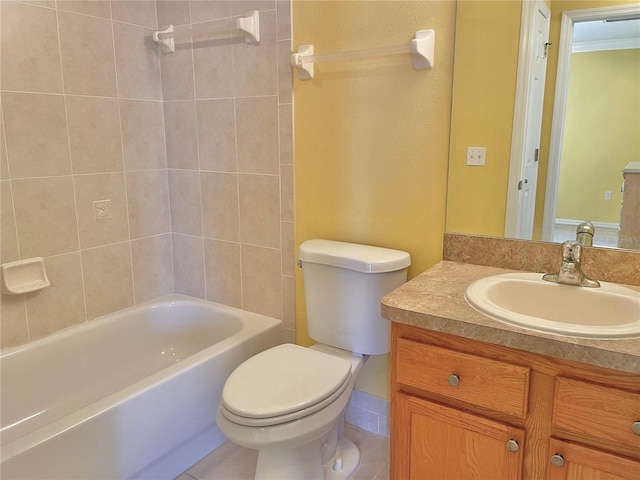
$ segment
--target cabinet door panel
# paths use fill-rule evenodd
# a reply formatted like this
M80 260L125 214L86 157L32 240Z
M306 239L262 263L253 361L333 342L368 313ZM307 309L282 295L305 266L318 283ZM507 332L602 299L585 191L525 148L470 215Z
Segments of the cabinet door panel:
M405 417L408 421L408 434L404 437L407 442L409 468L408 475L410 479L422 480L429 478L444 480L502 479L511 480L521 478L524 437L524 431L500 423L406 395L400 394L409 414ZM516 452L510 452L505 445L510 440L516 441L520 449Z
M550 439L549 458L554 455L562 455L565 464L561 467L549 465L547 471L547 480L638 480L640 476L640 462L629 459L591 448L554 439Z

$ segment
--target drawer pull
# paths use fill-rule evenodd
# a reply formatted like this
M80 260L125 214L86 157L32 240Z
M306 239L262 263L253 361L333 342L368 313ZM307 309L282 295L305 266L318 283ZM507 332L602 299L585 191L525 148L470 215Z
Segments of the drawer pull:
M640 435L640 420L636 420L638 421L633 422L631 426L631 428L632 432L636 435Z
M560 468L564 466L565 462L564 457L560 454L554 454L551 458L551 464L556 467Z
M513 453L518 452L519 448L519 444L518 443L516 440L511 439L506 442L506 447L508 451Z
M458 375L456 374L452 374L448 376L448 383L450 386L455 387L459 385L460 381L460 379Z

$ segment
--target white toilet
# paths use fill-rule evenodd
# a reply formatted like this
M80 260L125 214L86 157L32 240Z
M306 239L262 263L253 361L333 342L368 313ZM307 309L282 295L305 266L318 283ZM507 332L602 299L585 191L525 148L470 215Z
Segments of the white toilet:
M216 419L219 427L234 443L259 451L255 479L267 480L348 479L358 467L360 455L356 446L343 435L344 415L357 375L368 356L387 353L390 348L390 324L380 316L380 298L405 282L410 256L406 252L376 247L324 240L310 240L300 245L299 258L302 265L309 335L319 343L307 348L291 344L280 345L258 354L241 364L229 377L224 387Z

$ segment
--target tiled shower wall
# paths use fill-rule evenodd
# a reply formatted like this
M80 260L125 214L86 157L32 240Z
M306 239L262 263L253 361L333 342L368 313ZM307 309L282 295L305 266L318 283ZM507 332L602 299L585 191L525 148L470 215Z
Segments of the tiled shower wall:
M206 298L284 319L293 338L293 175L291 123L291 71L283 65L290 51L290 2L142 1L0 1L0 186L1 200L0 250L2 263L39 256L44 257L52 287L22 296L1 295L1 346L15 345L173 291ZM189 24L237 15L254 8L261 9L262 43L256 47L222 36L179 47L176 54L166 56L150 39L158 24ZM111 218L95 220L94 201L111 200Z

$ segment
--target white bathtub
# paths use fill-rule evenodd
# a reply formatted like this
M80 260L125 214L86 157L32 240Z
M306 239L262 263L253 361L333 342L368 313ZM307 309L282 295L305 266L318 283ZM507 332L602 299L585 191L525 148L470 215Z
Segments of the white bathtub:
M65 330L23 346L3 350L0 359L1 457L0 470L2 479L116 479L137 478L154 479L174 478L223 442L225 438L215 425L215 415L224 382L236 366L249 357L283 342L283 325L279 320L180 295L171 295L150 303L130 308Z

